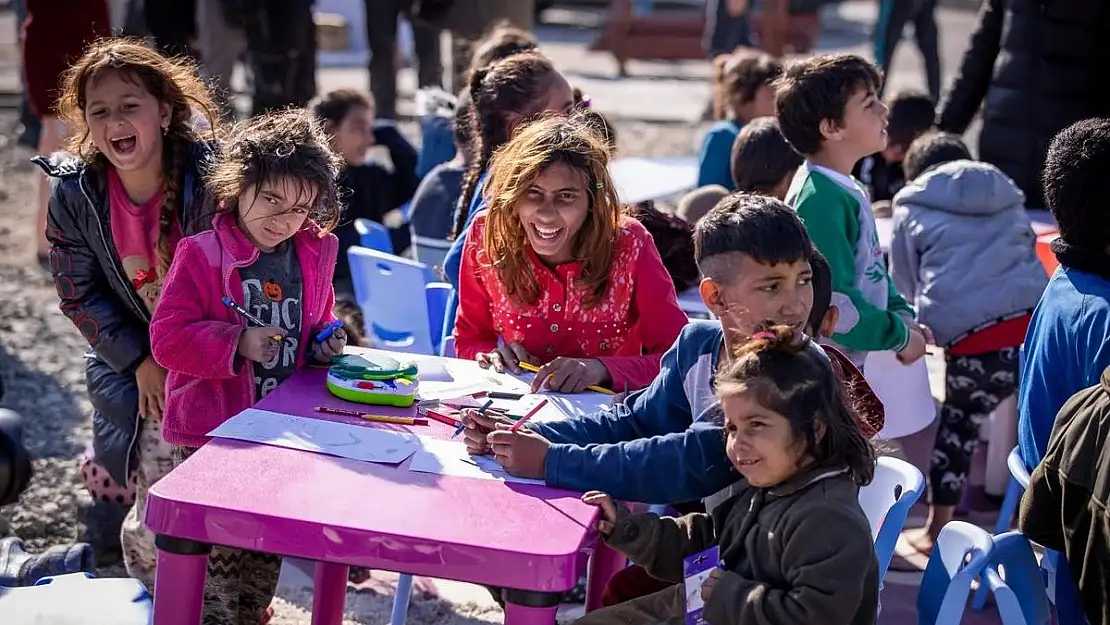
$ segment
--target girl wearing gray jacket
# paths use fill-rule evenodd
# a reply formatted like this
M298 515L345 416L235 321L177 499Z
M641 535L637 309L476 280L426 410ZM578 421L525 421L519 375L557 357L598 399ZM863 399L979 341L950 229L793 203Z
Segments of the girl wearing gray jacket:
M936 133L920 137L911 146L904 161L908 183L893 199L893 237L891 247L891 272L896 288L916 307L919 322L933 330L937 345L946 349L946 391L930 467L929 485L932 505L929 522L923 533L906 537L917 550L928 555L941 528L952 519L966 482L970 460L979 439L979 426L999 404L1016 391L1019 352L1031 314L1047 282L1047 273L1035 253L1035 235L1024 209L1024 195L1014 182L993 165L973 160L958 136Z

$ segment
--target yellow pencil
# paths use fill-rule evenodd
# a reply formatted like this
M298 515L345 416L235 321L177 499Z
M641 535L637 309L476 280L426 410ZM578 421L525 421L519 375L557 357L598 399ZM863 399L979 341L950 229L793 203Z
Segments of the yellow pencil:
M592 391L608 395L614 395L615 393L608 389L598 386L593 385L585 387L586 389ZM519 367L527 371L535 373L539 372L540 367L534 365L526 362L519 362Z
M360 418L370 421L375 422L408 425L427 425L427 420L410 417L389 416L385 415L359 414Z

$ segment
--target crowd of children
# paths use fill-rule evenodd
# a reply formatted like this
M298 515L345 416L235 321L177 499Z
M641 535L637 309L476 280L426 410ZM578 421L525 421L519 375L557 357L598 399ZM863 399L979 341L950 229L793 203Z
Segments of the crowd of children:
M94 410L94 441L84 474L94 495L134 503L120 533L127 570L153 589L156 548L141 522L148 489L203 444L212 428L261 399L309 362L326 362L360 337L358 322L320 341L316 333L351 306L352 288L345 250L358 243L355 217L384 223L397 255L425 240L452 242L441 268L457 292L448 319L458 356L499 371L537 365L534 387L569 392L602 385L623 395L612 410L510 430L500 418L469 410L464 415L466 449L493 456L509 473L578 492L601 509L600 534L637 564L613 579L603 608L582 623L652 623L683 617L682 558L717 544L722 565L701 588L707 622L803 623L874 624L880 584L870 528L856 499L875 471L874 439L889 416L867 382L866 355L887 350L911 365L933 344L945 350L946 394L929 469L930 523L910 543L926 555L961 498L982 422L1006 397L1020 393L1023 457L1034 467L1044 454L1055 413L1071 394L1097 382L1110 361L1106 227L1097 216L1110 148L1110 128L1104 120L1082 121L1056 137L1046 167L1044 191L1062 234L1053 248L1065 269L1049 281L1037 257L1021 191L998 168L975 161L958 137L932 131L932 101L906 92L880 100L881 77L872 63L850 54L825 55L788 64L744 50L716 60L717 122L704 139L698 188L669 216L650 205L625 207L609 174L614 131L526 34L502 28L477 53L453 116L455 154L419 178L416 152L395 126L376 124L371 96L346 88L323 95L306 108L267 114L226 129L194 67L123 38L97 41L68 70L57 108L71 132L70 157L35 160L55 183L46 230L61 307L90 343L86 372ZM281 559L238 549L215 548L209 559L204 623L255 625L268 620ZM677 304L676 289L693 284L714 321L689 321ZM613 499L676 506L686 516L629 515ZM875 214L893 214L891 249L881 249ZM366 160L372 144L388 149L392 170ZM227 299L269 324L248 329ZM411 229L394 211L411 200Z

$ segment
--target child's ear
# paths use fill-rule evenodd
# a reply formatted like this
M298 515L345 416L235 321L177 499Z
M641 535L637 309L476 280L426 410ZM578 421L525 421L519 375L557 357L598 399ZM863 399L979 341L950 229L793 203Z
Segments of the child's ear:
M819 130L823 137L828 141L836 141L840 139L842 129L838 121L834 119L828 118L822 120L819 124Z
M816 444L820 444L824 437L827 429L825 421L820 417L814 419L813 424L814 441Z
M719 318L724 311L725 305L722 296L720 286L716 281L711 278L703 278L699 284L699 293L703 302L712 314Z
M839 311L836 305L830 305L821 321L819 329L822 337L831 337L834 331L839 318Z

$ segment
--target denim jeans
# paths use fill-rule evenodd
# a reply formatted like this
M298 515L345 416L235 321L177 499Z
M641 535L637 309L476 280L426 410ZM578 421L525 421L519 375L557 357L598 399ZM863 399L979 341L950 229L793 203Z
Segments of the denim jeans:
M739 46L750 46L751 42L749 21L747 12L739 16L732 16L728 14L725 0L708 0L707 5L707 12L706 29L703 37L705 50L710 58L721 54L730 53Z

